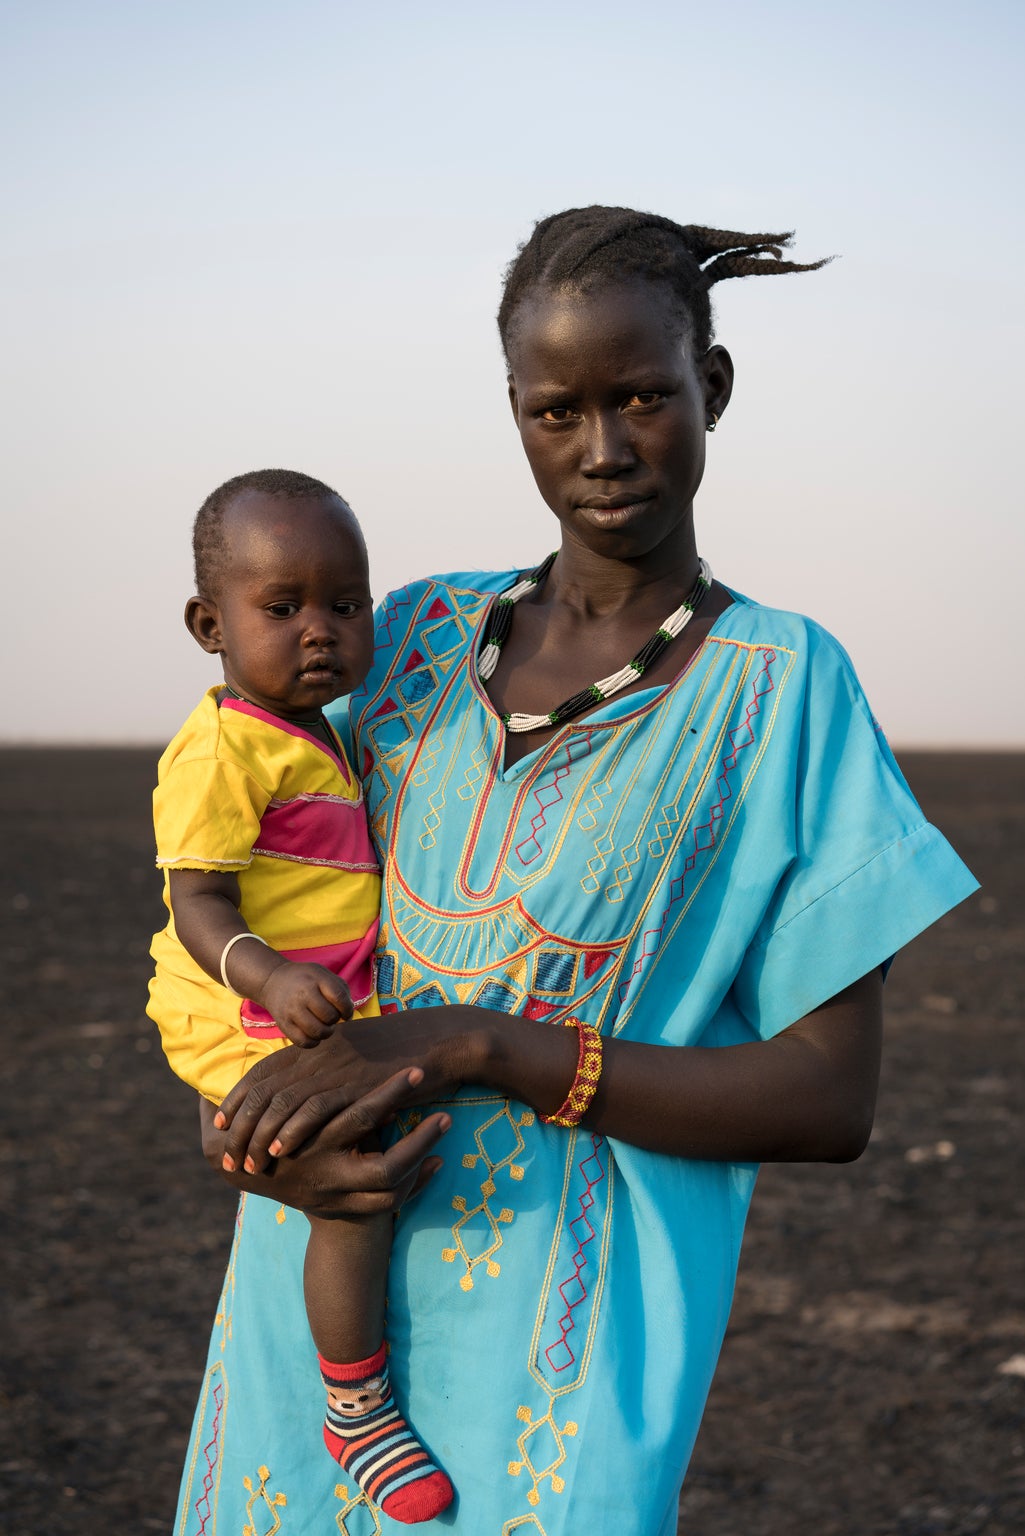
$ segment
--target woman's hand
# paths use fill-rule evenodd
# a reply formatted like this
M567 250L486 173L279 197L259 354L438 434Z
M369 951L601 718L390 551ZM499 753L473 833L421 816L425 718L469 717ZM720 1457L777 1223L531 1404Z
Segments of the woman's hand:
M428 1116L385 1152L335 1144L329 1128L308 1142L296 1156L282 1158L255 1175L224 1171L225 1134L215 1126L215 1106L200 1098L200 1113L204 1156L234 1187L261 1195L321 1217L350 1217L397 1210L426 1184L441 1165L441 1159L430 1154L452 1123L450 1117L442 1113ZM405 1074L398 1074L361 1102L364 1123L382 1124L393 1117L409 1088Z
M257 1063L228 1094L217 1112L214 1127L223 1131L222 1166L226 1174L242 1168L248 1173L262 1173L271 1157L291 1156L316 1134L328 1132L333 1148L354 1147L371 1131L388 1122L401 1109L446 1097L474 1078L474 1036L464 1021L474 1010L440 1007L360 1020L336 1026L331 1036L312 1049L285 1048Z

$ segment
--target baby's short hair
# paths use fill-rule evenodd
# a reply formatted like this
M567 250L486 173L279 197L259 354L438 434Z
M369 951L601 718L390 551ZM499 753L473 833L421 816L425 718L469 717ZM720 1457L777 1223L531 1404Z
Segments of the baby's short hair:
M246 491L252 490L285 498L334 497L344 502L344 498L324 482L300 472L282 469L265 469L242 474L226 481L207 497L196 516L193 529L193 549L196 590L200 596L211 599L217 596L221 582L227 551L224 529L224 514L237 496Z

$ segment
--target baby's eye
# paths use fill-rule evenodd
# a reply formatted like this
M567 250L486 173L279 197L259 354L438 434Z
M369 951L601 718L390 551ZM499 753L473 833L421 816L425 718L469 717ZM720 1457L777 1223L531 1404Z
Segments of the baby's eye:
M361 604L354 600L339 600L334 603L333 607L335 612L344 617L351 617L356 615L361 609Z
M292 617L299 611L298 604L287 600L268 604L266 610L270 616L276 619L286 619Z

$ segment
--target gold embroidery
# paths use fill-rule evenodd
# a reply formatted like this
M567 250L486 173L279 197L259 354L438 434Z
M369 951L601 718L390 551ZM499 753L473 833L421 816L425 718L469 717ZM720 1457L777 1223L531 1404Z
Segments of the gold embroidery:
M354 1495L350 1496L348 1486L339 1483L334 1489L335 1497L346 1502L335 1518L336 1528L340 1536L356 1536L356 1533L350 1530L348 1519L356 1509L363 1509L373 1523L368 1527L365 1519L360 1521L361 1529L368 1536L382 1536L383 1530L378 1510L358 1488Z
M508 1471L511 1476L517 1476L526 1468L532 1479L532 1486L526 1495L528 1503L533 1506L540 1502L539 1485L548 1478L554 1493L561 1493L566 1485L558 1473L566 1458L564 1439L577 1435L578 1424L568 1419L560 1429L556 1424L553 1415L555 1396L549 1395L548 1410L542 1418L534 1420L529 1407L522 1405L517 1409L516 1418L529 1426L516 1438L521 1460L508 1462ZM550 1458L546 1464L538 1466L536 1458L539 1454L548 1453ZM545 1437L531 1447L530 1442L539 1434ZM551 1448L554 1440L554 1454Z
M526 1146L520 1129L535 1124L535 1114L526 1110L514 1120L507 1101L502 1108L475 1130L474 1137L478 1152L463 1155L462 1167L473 1170L481 1162L487 1171L480 1183L481 1201L470 1209L464 1196L453 1197L452 1206L461 1216L451 1229L456 1246L442 1249L443 1262L452 1263L460 1258L466 1267L458 1283L465 1292L474 1288L474 1269L483 1264L488 1277L497 1278L501 1267L495 1257L504 1241L499 1225L513 1222L515 1212L507 1206L493 1213L489 1202L496 1192L495 1174L506 1170L512 1180L523 1180L524 1168L514 1160ZM472 1255L467 1245L469 1223L483 1216L491 1238L479 1253ZM498 1148L490 1150L484 1138L498 1126L513 1133L514 1144L502 1157L497 1157Z
M277 1511L287 1505L287 1498L283 1493L277 1492L272 1496L267 1493L266 1485L270 1477L270 1470L265 1466L260 1466L258 1470L259 1483L255 1487L252 1479L248 1476L243 1477L243 1484L250 1496L246 1502L247 1519L241 1536L275 1536L281 1529L282 1521ZM260 1528L255 1524L254 1511L261 1502L264 1510L270 1517L273 1524L267 1525L261 1520Z
M209 1370L205 1378L196 1417L196 1427L193 1434L189 1461L182 1490L181 1515L177 1536L183 1536L192 1516L203 1507L208 1511L217 1510L222 1463L223 1437L222 1429L223 1417L227 1410L228 1384L223 1365L218 1361ZM197 1495L197 1475L202 1492Z
M423 973L415 967L407 963L403 963L401 967L400 980L400 985L402 992L408 991L423 979Z
M232 1323L236 1268L246 1208L247 1197L244 1193L240 1198L236 1214L235 1232L214 1323L214 1328L221 1327L220 1347L222 1354L228 1342L232 1337Z

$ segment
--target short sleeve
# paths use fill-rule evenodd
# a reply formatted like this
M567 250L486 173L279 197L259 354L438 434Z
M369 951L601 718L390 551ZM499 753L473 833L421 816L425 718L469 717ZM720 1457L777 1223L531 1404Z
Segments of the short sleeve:
M812 626L801 732L792 770L793 855L733 985L734 1001L761 1037L773 1036L891 958L895 952L977 888L977 882L939 832L926 821L870 711L850 664L837 643Z
M214 757L183 758L172 764L154 792L154 822L157 846L157 865L164 868L238 870L250 865L254 845L269 798L256 779L238 765Z

